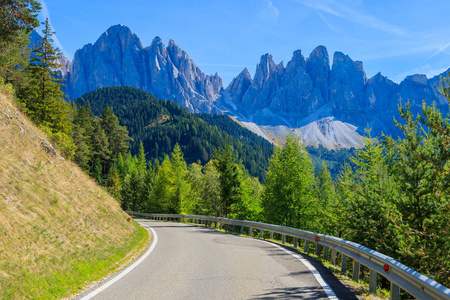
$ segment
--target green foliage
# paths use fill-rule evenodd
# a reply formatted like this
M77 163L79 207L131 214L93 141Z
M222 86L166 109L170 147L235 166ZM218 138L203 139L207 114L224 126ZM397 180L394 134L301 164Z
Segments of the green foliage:
M49 128L54 132L62 132L67 134L71 134L71 124L69 118L69 111L64 99L65 96L61 89L63 85L58 73L54 70L60 67L58 60L61 56L59 49L53 47L53 41L52 37L54 33L51 28L47 19L43 24L44 26L42 43L33 48L28 66L25 69L25 73L28 79L28 84L19 89L19 97L25 108L25 110L33 121L37 124Z
M34 0L2 0L0 3L0 76L4 78L7 82L12 82L16 84L23 84L25 79L19 67L23 68L27 63L29 39L28 35L32 29L40 26L37 17L38 13L41 8L39 2Z
M340 213L338 222L344 232L344 238L360 243L365 246L395 258L399 258L398 252L403 240L402 234L400 230L401 216L394 203L399 198L399 191L394 178L390 172L388 164L391 158L388 151L376 140L371 138L370 134L365 140L365 147L357 151L352 160L354 168L347 167L341 175L338 188L339 194Z
M227 144L231 145L237 152L243 163L252 176L258 176L262 182L265 177L268 159L273 151L273 147L237 124L226 116L213 116L207 118L211 125L189 112L172 101L158 99L145 91L130 87L107 87L86 94L74 101L79 106L84 106L89 102L95 115L100 115L107 105L116 114L121 124L127 128L131 137L130 148L132 154L137 154L141 141L146 151L146 158L152 161L156 159L163 161L165 156L172 152L177 143L180 147L188 164L200 161L202 165L206 164L214 155L216 148L222 148ZM216 118L221 121L213 122Z
M241 185L241 181L239 177L239 167L237 161L238 156L228 144L226 144L224 149L218 148L216 152L214 159L215 166L219 173L220 191L222 205L220 206L224 209L220 212L222 216L227 217L231 206L239 201L240 191Z
M322 170L322 166L323 162L325 162L330 173L332 178L336 179L342 170L342 167L346 164L351 164L351 157L356 153L356 148L344 149L329 150L321 145L317 146L319 147L307 146L306 149L310 156L312 161L315 168L315 173L318 174Z
M313 193L313 187L315 182L312 163L304 147L297 138L290 135L287 136L285 145L281 148L277 148L270 161L269 169L264 189L262 200L262 206L265 220L270 223L310 230L314 227L314 217L317 206Z

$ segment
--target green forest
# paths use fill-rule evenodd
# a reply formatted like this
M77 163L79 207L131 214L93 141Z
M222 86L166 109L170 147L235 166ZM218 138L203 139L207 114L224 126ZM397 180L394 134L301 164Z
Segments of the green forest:
M92 111L96 116L100 116L106 107L110 108L119 119L120 123L128 129L130 137L130 150L132 154L137 154L140 143L142 142L145 150L147 159L153 161L157 160L162 161L164 157L172 152L177 143L180 147L187 163L200 162L203 166L213 157L215 150L229 144L237 151L242 162L251 175L257 177L262 181L264 180L269 158L273 152L273 146L268 142L238 125L226 116L211 116L205 121L189 112L172 101L158 99L149 93L132 87L106 87L86 94L74 101L77 106L86 106L88 102ZM225 126L228 130L221 128Z
M0 70L1 86L15 92L17 101L32 120L47 132L66 158L74 160L120 201L123 209L144 212L200 214L267 222L332 235L342 231L342 237L390 256L445 285L450 286L450 126L450 115L445 116L434 106L427 106L424 102L422 111L415 116L407 103L399 107L401 120L395 120L404 138L373 137L367 129L364 148L354 151L334 180L325 162L316 174L311 156L297 138L288 135L285 145L274 149L262 141L249 137L235 128L228 134L218 128L229 122L219 118L192 115L171 101L159 100L144 92L131 88L106 88L87 94L74 103L65 101L61 88L63 84L55 70L58 66L59 51L53 45L52 37L53 33L48 21L43 23L43 43L32 49L27 48L30 29L38 26L35 16L40 7L36 1L17 1L20 9L16 15L0 15ZM443 78L440 92L450 101L449 78Z

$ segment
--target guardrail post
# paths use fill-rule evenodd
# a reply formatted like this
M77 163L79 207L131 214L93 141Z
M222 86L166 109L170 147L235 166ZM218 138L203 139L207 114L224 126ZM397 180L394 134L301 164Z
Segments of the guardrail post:
M253 237L253 229L251 226L249 229L249 236L252 237Z
M342 265L341 268L341 274L344 275L346 274L347 270L347 256L344 254L341 255L342 260L341 265Z
M304 250L307 254L309 251L309 241L307 240L305 240L305 246Z
M199 224L199 219L196 219L196 224Z
M296 237L294 237L294 248L297 248L298 246L298 238Z
M327 261L328 261L328 250L329 248L328 247L324 247L324 260Z
M270 239L273 240L274 233L271 231L270 234Z
M221 231L223 227L223 223L220 223L220 229Z
M264 230L262 229L260 229L260 238L263 239L264 237Z
M352 279L357 282L359 282L360 272L360 263L355 260L353 260L353 272Z
M228 232L229 228L229 224L226 224L225 231Z
M235 227L237 226L233 225L232 230L233 234L235 231Z
M390 299L393 300L398 300L402 299L400 297L400 287L396 285L392 282L391 283L391 295Z
M321 245L317 243L316 244L316 254L320 259L321 249Z
M242 226L241 227L241 233L243 236L244 232L244 228L246 227Z
M337 251L334 249L332 249L331 254L331 263L334 265L336 265L336 259Z
M377 292L377 272L371 269L370 271L369 286L369 293L372 294L376 294Z
M282 237L282 244L285 244L286 240L286 235L283 234Z

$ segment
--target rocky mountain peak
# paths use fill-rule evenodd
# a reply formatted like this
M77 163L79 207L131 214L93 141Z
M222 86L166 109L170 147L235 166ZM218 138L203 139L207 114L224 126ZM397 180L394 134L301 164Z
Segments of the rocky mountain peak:
M94 45L96 47L101 51L105 50L109 47L114 47L114 45L119 44L124 49L129 49L135 48L142 49L142 45L139 38L126 26L120 24L116 25L110 27L107 31L103 33Z
M405 81L410 81L417 84L422 85L427 85L428 83L428 79L426 75L422 74L416 74L414 75L406 76Z
M324 60L326 60L328 63L329 65L329 57L328 52L325 46L319 45L310 53L309 60L319 59Z

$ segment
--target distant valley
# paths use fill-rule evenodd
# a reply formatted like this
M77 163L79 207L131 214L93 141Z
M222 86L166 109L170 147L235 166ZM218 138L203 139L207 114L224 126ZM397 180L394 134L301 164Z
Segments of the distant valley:
M398 118L398 104L410 101L414 112L420 111L424 99L430 105L434 100L441 111L448 113L448 104L436 89L440 84L439 75L429 79L424 75L408 75L399 85L379 73L368 80L362 62L353 60L342 52L335 52L331 64L327 49L320 45L305 59L300 50L294 51L292 59L285 66L283 62L276 64L270 54L262 55L253 78L245 68L225 89L219 75L205 75L179 46L171 39L167 48L157 36L149 47L143 47L138 37L125 25L111 26L94 44L87 44L76 52L72 61L63 60L62 74L67 82L66 92L72 100L86 93L106 86L130 86L145 90L159 98L172 100L194 113L225 113L244 126L275 144L282 143L286 134L291 133L302 136L306 145L316 146L321 145L329 149L358 148L362 146L360 138L365 128L370 127L374 135L383 133L395 136L399 134L392 117Z

